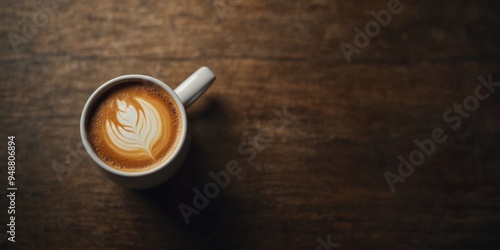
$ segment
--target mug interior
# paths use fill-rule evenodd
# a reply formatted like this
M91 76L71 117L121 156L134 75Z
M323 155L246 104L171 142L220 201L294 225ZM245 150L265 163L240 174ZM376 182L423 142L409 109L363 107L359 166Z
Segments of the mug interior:
M185 109L177 94L168 85L157 79L149 76L135 74L131 75L125 75L117 77L108 81L99 87L90 97L87 101L83 109L80 122L80 133L83 144L87 152L95 163L103 169L116 175L134 177L148 175L158 171L165 167L175 159L181 149L183 144L185 143L187 131L187 125ZM146 81L152 83L165 90L173 99L178 107L181 118L182 128L179 142L174 146L176 147L173 153L165 160L157 166L144 171L132 172L121 171L110 166L98 157L93 148L88 138L87 124L88 124L90 117L90 113L99 98L113 88L121 84L132 82L133 81Z

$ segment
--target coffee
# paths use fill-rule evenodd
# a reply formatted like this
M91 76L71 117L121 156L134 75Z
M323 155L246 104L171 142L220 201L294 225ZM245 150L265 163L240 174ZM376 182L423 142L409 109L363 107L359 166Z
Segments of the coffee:
M183 131L180 111L175 101L167 91L155 84L143 81L132 81L119 84L110 89L96 101L92 108L88 121L87 128L90 143L97 156L109 166L125 172L139 172L148 170L159 166L167 160L176 149L179 143Z

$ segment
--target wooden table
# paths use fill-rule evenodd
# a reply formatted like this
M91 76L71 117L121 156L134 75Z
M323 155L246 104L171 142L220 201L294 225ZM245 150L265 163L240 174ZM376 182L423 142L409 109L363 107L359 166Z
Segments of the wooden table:
M399 5L391 0L363 1L250 1L246 0L126 1L23 1L5 0L0 3L0 76L0 140L1 224L9 224L7 189L7 136L15 136L16 150L15 243L7 241L6 226L0 231L1 249L413 249L500 249L500 112L500 91L490 93L477 77L500 82L500 22L498 1L401 1ZM133 73L153 75L174 87L203 64L209 67L218 75L215 84L188 112L192 141L188 157L179 171L169 182L151 190L133 191L115 185L96 170L80 145L79 122L82 108L90 94L104 82L116 76ZM218 173L234 160L242 168L207 206L190 216L188 226L179 209L180 203L193 207L194 188L202 190L207 183L213 182L210 172ZM287 114L276 127L270 128L270 122L279 112ZM400 156L417 167L399 167ZM384 173L397 182L392 192ZM414 140L422 142L429 152L419 149ZM477 87L480 95L484 100L475 99Z

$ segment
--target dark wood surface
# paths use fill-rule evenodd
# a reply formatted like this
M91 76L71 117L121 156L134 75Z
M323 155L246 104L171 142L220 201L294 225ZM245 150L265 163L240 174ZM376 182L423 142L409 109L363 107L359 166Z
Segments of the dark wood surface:
M22 34L22 19L33 20L43 8L35 0L23 1L5 0L0 3L0 156L1 224L7 224L7 135L15 135L17 163L16 180L16 243L5 240L7 226L1 228L1 249L316 249L319 237L340 244L337 249L500 249L500 113L500 90L494 92L454 131L442 114L474 93L478 76L500 81L500 21L498 1L401 1L402 9L380 33L348 63L338 46L343 42L353 44L354 27L362 27L374 19L369 12L387 9L387 1L285 1L213 0L161 1L70 1L58 4L44 25L42 15L36 35L13 50L8 33ZM80 147L79 120L85 100L99 85L116 76L133 73L153 75L174 87L203 64L208 66L218 75L214 86L188 111L192 142L187 161L169 182L151 190L133 191L115 185L98 172ZM180 203L192 205L193 188L202 189L211 179L208 173L222 171L230 160L236 160L243 169L220 194L187 225L178 209ZM392 192L384 177L386 170L398 174L399 154L406 158L417 147L414 141L429 138L435 128L444 128L447 140ZM276 111L285 109L291 116L288 124L280 124L252 161L247 162L248 155L237 152L239 145L265 131Z

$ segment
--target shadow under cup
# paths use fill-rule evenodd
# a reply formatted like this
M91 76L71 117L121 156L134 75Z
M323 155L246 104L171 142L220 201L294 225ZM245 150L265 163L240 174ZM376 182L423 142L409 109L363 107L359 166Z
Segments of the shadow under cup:
M80 124L80 131L83 144L94 164L103 174L113 181L125 187L135 189L142 189L152 187L160 184L170 178L178 169L186 157L189 144L187 137L187 118L184 106L177 94L171 88L161 81L152 77L141 75L125 75L113 79L105 83L96 90L88 100L83 109ZM91 121L93 116L96 115L98 105L105 101L108 96L118 89L131 84L151 84L164 90L177 107L180 127L176 141L169 147L176 147L168 150L168 155L159 159L160 163L154 163L153 167L137 171L123 171L109 165L98 156L92 144L89 131Z

